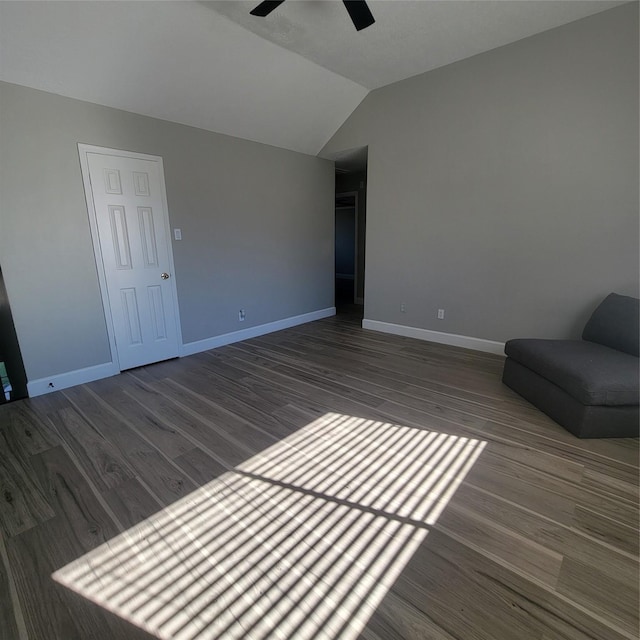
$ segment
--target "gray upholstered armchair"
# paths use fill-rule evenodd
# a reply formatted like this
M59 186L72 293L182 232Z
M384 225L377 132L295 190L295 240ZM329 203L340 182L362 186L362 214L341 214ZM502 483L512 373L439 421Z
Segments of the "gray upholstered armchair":
M503 382L575 435L582 438L609 437L637 437L639 433L639 362L639 314L640 300L612 293L598 306L585 326L581 340L513 339L505 344L506 359L503 375Z

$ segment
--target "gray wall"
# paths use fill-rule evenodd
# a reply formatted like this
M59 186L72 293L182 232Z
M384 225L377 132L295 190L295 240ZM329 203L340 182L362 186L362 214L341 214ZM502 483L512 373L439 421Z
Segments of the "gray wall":
M32 380L111 361L93 253L77 148L78 142L163 156L171 227L182 228L183 241L172 242L184 343L190 342L333 306L333 163L321 159L0 82L0 256L27 375ZM238 309L246 309L247 321L238 323Z
M638 296L639 258L638 165L638 4L634 2L372 92L326 145L321 155L368 145L368 191L365 299L365 318L499 341L518 336L576 337L591 309L610 291ZM438 307L446 309L446 320L436 320ZM404 301L408 311L399 312Z
M365 256L366 220L366 208L367 180L366 171L360 171L346 174L336 174L336 193L353 192L357 192L358 196L357 227L357 254L356 258L357 280L357 286L356 297L363 298L364 292Z

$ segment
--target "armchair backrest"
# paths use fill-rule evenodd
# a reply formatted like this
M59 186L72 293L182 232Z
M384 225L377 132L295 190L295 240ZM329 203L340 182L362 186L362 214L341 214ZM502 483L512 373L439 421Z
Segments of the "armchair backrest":
M583 340L595 342L632 355L639 356L640 350L640 300L633 297L611 293L603 300L593 313L585 326L582 336Z

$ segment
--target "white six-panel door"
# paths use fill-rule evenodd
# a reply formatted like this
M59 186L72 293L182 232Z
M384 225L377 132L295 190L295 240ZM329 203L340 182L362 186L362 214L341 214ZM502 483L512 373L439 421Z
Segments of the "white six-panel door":
M98 234L99 249L96 254L104 269L103 296L108 296L104 306L111 318L119 369L123 370L174 357L179 353L177 313L174 291L168 220L161 161L85 151L95 220L94 233Z

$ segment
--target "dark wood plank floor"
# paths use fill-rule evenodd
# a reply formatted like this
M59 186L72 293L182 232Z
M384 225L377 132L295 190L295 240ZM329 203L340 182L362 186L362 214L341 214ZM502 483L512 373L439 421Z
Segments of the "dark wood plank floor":
M116 377L0 407L0 639L39 640L170 638L361 638L365 640L422 639L614 640L638 638L638 439L578 440L500 384L501 357L366 331L348 319L330 318L190 357L133 370Z

